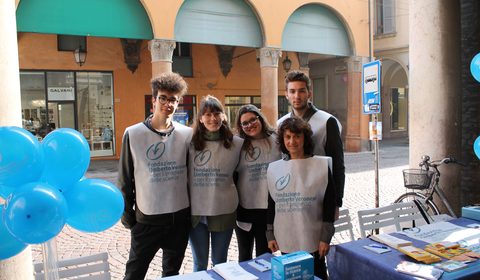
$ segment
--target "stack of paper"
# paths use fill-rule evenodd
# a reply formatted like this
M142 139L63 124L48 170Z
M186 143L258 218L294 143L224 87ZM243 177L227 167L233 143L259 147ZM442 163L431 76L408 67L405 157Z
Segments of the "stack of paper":
M441 258L424 250L411 246L401 246L403 247L398 247L398 250L403 253L413 258L418 261L420 261L424 263L429 264L442 261L441 260Z
M464 268L468 266L468 265L462 262L451 260L448 261L436 264L434 266L445 271L450 272L456 271Z
M397 248L399 247L412 245L412 242L402 239L393 236L388 234L382 233L384 234L373 235L369 237L371 239L378 242L389 246L393 248Z
M228 262L226 263L218 264L213 267L213 270L225 279L228 280L254 280L258 279L258 277L248 272L241 267L238 263L234 262Z
M406 261L403 261L397 265L396 270L396 271L415 276L420 277L424 279L434 280L438 279L442 276L443 272L443 271L439 269L432 266L420 264L415 263Z

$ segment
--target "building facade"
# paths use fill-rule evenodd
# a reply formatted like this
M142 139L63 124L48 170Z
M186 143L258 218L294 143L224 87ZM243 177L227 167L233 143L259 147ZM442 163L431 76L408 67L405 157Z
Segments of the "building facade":
M93 157L117 157L123 132L126 127L142 120L149 114L151 105L150 79L165 71L174 71L184 75L190 87L176 118L190 124L195 116L196 105L204 95L211 94L223 101L227 109L229 120L233 122L239 106L250 103L259 105L272 123L289 110L284 94L284 76L289 69L299 69L309 74L313 80L313 103L335 115L342 123L345 146L348 151L360 151L368 148L368 117L361 114L361 67L369 58L369 2L358 0L340 1L326 0L322 1L226 0L176 0L154 1L118 0L102 1L86 0L81 2L53 0L20 0L16 10L22 103L23 126L41 139L51 130L60 127L70 127L82 132L89 142ZM75 51L78 58L87 55L84 62L75 62Z
M374 53L375 59L381 60L382 66L382 70L381 74L382 80L381 97L382 95L382 112L381 116L383 132L383 138L396 138L408 136L408 100L409 36L409 27L408 23L409 7L408 0L375 0L374 5L374 22L373 26L374 38Z

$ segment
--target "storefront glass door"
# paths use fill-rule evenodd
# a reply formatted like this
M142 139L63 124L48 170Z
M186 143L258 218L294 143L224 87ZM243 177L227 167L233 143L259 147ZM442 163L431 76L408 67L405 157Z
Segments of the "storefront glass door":
M72 102L68 103L48 102L49 114L49 121L51 128L70 128L75 129L75 120L74 103Z

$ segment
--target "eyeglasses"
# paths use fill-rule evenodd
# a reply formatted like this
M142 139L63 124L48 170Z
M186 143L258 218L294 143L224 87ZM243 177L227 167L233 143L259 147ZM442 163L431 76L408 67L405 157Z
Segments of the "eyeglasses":
M157 98L162 105L167 103L168 101L171 104L175 104L179 102L180 100L179 98L173 97L168 98L167 96L163 95L158 95Z
M253 124L257 122L259 120L259 116L256 116L256 117L249 119L251 120L241 122L240 125L243 127L248 127L248 126Z

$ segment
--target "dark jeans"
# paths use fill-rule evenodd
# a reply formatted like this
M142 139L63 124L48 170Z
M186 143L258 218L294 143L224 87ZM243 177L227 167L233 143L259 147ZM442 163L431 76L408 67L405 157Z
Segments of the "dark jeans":
M239 262L250 260L252 259L253 248L254 246L254 242L255 240L256 254L257 257L265 253L270 252L269 250L265 232L266 230L266 225L259 224L253 223L250 231L245 231L237 226L235 228L238 243L239 257Z
M184 254L188 243L188 235L190 228L190 220L186 218L184 219L177 219L173 225L161 225L161 226L138 223L131 229L131 245L129 258L126 264L126 270L124 280L137 280L144 279L150 263L159 249L163 249L162 268L162 277L174 275L178 275L184 258Z
M212 232L208 230L208 226L200 222L196 227L191 230L190 235L190 242L194 263L193 270L194 272L199 271L206 270L208 266L208 259L210 243L211 238L211 246L212 250L211 255L212 264L214 265L226 262L227 260L230 241L233 233L233 229L229 229L221 232Z
M326 267L325 257L320 258L318 251L310 254L314 257L314 275L322 279L323 280L328 280L327 268Z

